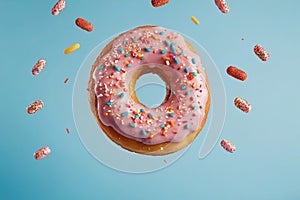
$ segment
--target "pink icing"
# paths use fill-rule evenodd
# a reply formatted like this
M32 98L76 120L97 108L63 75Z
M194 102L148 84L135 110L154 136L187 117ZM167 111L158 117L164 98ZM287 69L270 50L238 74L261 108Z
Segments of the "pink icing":
M166 29L162 27L141 27L122 34L115 39L110 50L104 55L99 56L93 65L96 66L93 76L95 83L95 93L97 97L98 115L103 124L111 127L120 134L124 136L141 142L148 145L153 145L165 142L180 142L189 134L197 131L205 116L205 107L208 100L208 92L206 75L199 56L188 48L183 37L177 33ZM141 104L131 99L128 86L137 69L148 69L155 68L164 70L162 72L166 77L167 87L171 90L170 95L165 103L156 108L148 108Z

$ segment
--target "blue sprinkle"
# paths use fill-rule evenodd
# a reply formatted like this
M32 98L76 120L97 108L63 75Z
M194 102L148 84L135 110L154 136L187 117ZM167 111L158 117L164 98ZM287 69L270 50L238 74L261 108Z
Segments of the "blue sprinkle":
M171 93L175 95L176 93L176 91L174 91Z
M183 70L187 73L189 73L189 69L187 68L186 68Z
M165 39L165 43L168 47L169 46L171 45L170 41L166 40Z
M173 60L177 63L175 64L179 64L179 61L177 57L174 57Z
M175 46L171 46L171 49L174 54L176 54L177 50L176 52Z
M146 111L142 108L141 110L140 108L140 112L144 112Z
M129 126L133 128L137 127L136 126L134 123L130 123Z
M135 42L138 40L136 38L132 38L132 41Z
M187 123L185 126L185 129L189 129L189 125Z
M182 85L181 89L184 90L187 88L185 85Z
M143 128L141 131L143 135L146 135L146 132Z
M104 67L105 66L100 66L99 65L98 70L102 70Z
M140 60L145 60L145 57L141 57Z
M128 112L124 112L122 113L121 114L122 117L128 116L129 113Z
M120 53L123 54L124 52L124 48L120 48Z
M130 55L128 52L126 55L125 53L125 57L129 57Z
M163 30L161 33L160 31L160 35L164 35L164 34Z
M166 52L166 50L161 50L161 54L165 54Z
M178 54L180 55L184 55L183 51L182 51Z
M127 67L130 68L131 66L131 64L128 64Z
M119 67L115 65L114 68L116 71L120 72L120 68Z
M171 117L174 117L174 113L169 113L170 118Z
M147 115L150 116L152 118L154 116L152 115L154 114L150 113Z
M190 91L186 91L186 93L184 94L189 95L190 93Z
M196 64L196 59L194 58L192 58L192 63L195 64Z
M197 106L195 105L193 105L192 108L194 110L196 110Z
M151 52L151 49L148 47L146 47L145 50L147 52Z
M127 42L128 41L124 40L123 45L126 46Z
M111 106L113 105L113 102L110 101L106 103L106 105Z
M123 98L125 95L123 92L120 94L120 98Z
M135 118L139 118L139 115L138 114L133 117Z
M159 126L161 127L160 128L162 129L166 126L163 124Z
M196 78L197 74L196 72L192 72L192 73Z

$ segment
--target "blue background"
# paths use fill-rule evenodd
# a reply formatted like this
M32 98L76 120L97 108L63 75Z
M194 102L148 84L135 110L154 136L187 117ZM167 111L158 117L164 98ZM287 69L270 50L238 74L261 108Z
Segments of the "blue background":
M227 0L231 9L228 15L221 14L212 0L203 1L195 0L173 0L167 5L156 9L152 7L149 0L113 1L85 0L67 1L67 6L59 16L53 16L49 13L56 1L19 0L1 1L1 57L0 61L1 99L1 132L0 199L222 199L300 199L300 174L299 115L300 109L299 80L300 66L299 51L300 41L299 12L300 2L292 0L235 1ZM206 48L216 63L222 74L227 94L227 115L222 137L231 140L237 145L238 151L234 154L229 154L218 145L205 160L198 160L199 145L204 136L198 138L185 155L168 168L153 173L137 175L118 172L102 165L87 152L81 143L75 129L72 114L72 89L76 73L82 61L97 44L114 34L145 24L159 25L183 32L195 39ZM247 81L242 83L226 75L225 70L230 65L235 65L247 71L249 77ZM232 101L237 96L241 96L249 100L253 106L253 111L246 115L235 108ZM271 59L264 64L253 54L253 46L259 43L271 53ZM94 23L95 29L92 33L84 32L73 24L77 17L82 17ZM28 115L25 109L31 102L38 99L44 100L45 108L34 115ZM52 150L52 154L44 160L36 161L32 156L34 151L48 144ZM41 74L35 77L31 76L31 68L39 58L47 59L47 66ZM64 55L62 50L76 42L81 43L81 49L69 55ZM201 22L197 27L189 18L194 14ZM68 136L65 132L66 126L72 131ZM62 83L67 76L71 80L66 84Z

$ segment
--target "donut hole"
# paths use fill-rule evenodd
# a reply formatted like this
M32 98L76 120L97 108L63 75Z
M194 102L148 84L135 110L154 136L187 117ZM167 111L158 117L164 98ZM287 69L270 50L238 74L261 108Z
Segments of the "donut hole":
M166 101L168 92L165 81L163 80L159 74L153 73L146 73L138 76L134 86L134 95L133 95L139 103L149 108L154 108L158 107L164 103Z

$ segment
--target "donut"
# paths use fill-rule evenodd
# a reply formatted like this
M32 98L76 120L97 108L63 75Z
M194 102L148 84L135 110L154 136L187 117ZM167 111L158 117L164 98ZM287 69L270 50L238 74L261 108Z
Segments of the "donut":
M208 79L200 57L190 44L186 41L184 37L175 32L159 26L141 26L121 34L108 43L96 59L91 68L90 77L88 84L89 102L91 110L99 126L104 134L112 141L123 148L131 152L147 155L159 156L177 152L192 143L204 126L208 115L210 104L210 93ZM166 96L162 104L154 108L149 108L140 102L137 97L134 89L136 81L141 75L150 73L156 74L166 83Z

